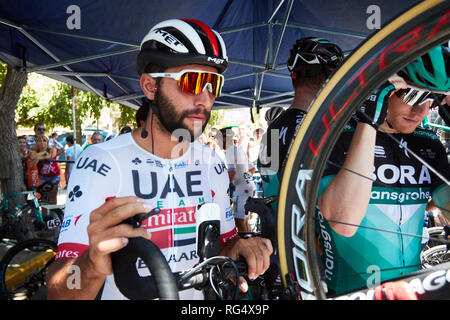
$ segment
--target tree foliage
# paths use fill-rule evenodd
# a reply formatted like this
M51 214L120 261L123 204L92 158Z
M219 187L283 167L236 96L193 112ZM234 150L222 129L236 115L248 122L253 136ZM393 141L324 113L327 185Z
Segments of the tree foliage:
M38 75L31 74L29 81L23 90L16 109L16 121L18 126L29 127L33 127L35 123L40 121L45 123L50 130L57 126L73 128L73 113L72 88L70 85ZM76 100L76 119L82 122L89 118L99 119L103 108L118 108L120 111L119 125L123 126L134 121L136 111L131 108L108 102L99 96L93 93L84 91L77 88L73 88L73 92ZM7 72L7 65L0 62L0 87ZM40 86L35 84L41 82Z
M7 65L5 64L0 62L0 88L2 84L7 72Z

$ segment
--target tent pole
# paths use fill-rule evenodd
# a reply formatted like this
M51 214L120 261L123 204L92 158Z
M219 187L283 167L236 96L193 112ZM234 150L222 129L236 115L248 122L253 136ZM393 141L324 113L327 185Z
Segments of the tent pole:
M272 16L268 19L267 23L269 24L273 22L272 21L274 17L281 7L285 0L281 0L277 7L272 14Z
M75 93L73 85L71 88L72 98L72 111L73 129L73 135L75 144L76 146L76 125L75 102ZM75 153L74 160L75 162L76 158L76 152L73 153Z
M30 34L22 28L20 27L17 29L28 39L53 59L58 62L62 61L57 57L49 50ZM102 96L100 93L87 82L82 78L78 76L76 76L76 78L97 95ZM74 71L71 69L67 66L63 66L66 70L70 71Z
M281 30L277 45L276 45L275 49L275 53L272 60L271 65L272 66L274 66L279 52L284 35L285 30L286 28L290 13L291 12L294 0L290 0L287 6L286 12Z
M62 66L66 66L72 64L99 59L116 55L127 54L125 53L133 52L139 50L139 46L135 48L129 48L112 52L84 57L68 60L50 64L44 65L28 68L27 72L37 72L37 71L49 69L58 67Z

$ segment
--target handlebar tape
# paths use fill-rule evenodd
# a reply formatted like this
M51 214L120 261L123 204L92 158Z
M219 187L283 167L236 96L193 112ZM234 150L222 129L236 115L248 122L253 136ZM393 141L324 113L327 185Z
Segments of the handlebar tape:
M127 246L118 251L111 254L115 282L121 293L129 299L136 300L146 300L158 298L162 300L179 300L178 289L176 281L164 256L159 249L153 242L138 236L137 238L130 238ZM150 271L151 276L141 277L138 273L136 264L137 258L141 258Z

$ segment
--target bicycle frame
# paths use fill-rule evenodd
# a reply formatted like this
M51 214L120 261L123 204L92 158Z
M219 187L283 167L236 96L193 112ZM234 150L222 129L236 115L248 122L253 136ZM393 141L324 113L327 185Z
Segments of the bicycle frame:
M450 127L444 125L440 125L430 122L428 115L422 122L422 127L426 129L432 127L430 128L434 128L441 129L446 131L450 131Z

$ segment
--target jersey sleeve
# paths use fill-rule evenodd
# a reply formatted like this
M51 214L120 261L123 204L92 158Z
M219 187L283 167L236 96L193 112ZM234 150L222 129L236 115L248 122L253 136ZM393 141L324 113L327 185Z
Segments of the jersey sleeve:
M90 219L90 215L93 210L99 207L104 203L106 198L116 196L120 182L120 174L117 166L113 158L108 152L96 147L91 147L80 155L76 162L70 176L69 183L67 187L67 194L65 212L59 235L56 259L67 258L76 258L88 249L89 241L87 229Z
M234 217L231 208L230 201L229 178L225 167L225 163L216 155L212 163L209 167L209 173L210 181L213 203L217 203L221 210L220 233L221 245L225 244L228 241L238 235L237 234ZM224 169L222 170L214 170L215 165L216 166Z

